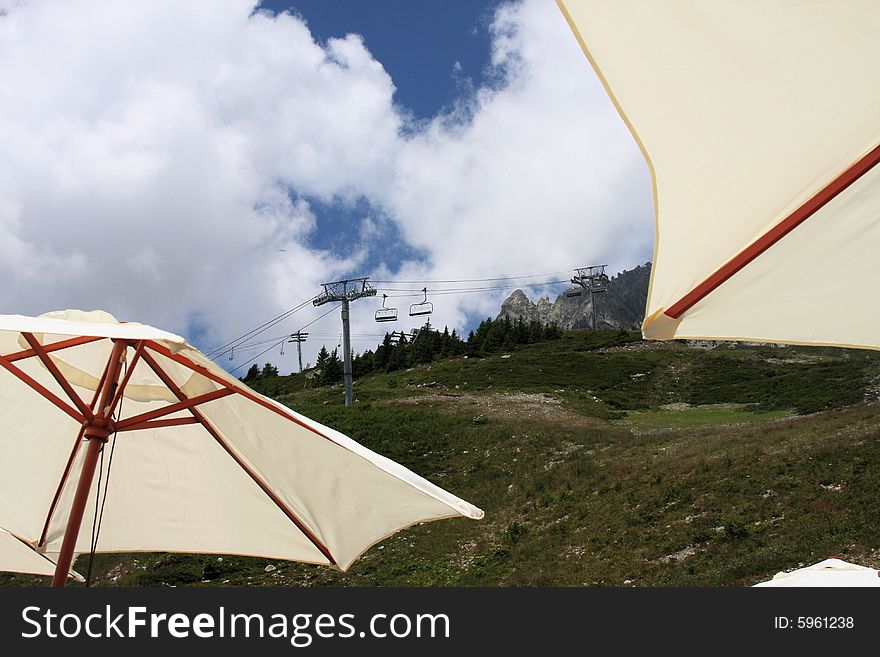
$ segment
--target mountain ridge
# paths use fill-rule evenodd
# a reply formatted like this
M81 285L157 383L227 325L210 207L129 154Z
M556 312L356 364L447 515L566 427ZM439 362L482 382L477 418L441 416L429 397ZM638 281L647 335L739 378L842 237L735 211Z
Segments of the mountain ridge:
M648 262L631 269L620 272L610 279L605 292L595 294L597 317L597 329L639 329L644 316L652 263ZM497 319L507 318L511 320L537 321L544 325L554 323L562 330L571 330L591 327L591 317L592 311L590 295L585 292L579 296L569 297L563 292L553 302L545 295L536 302L531 301L522 289L516 289L502 304Z

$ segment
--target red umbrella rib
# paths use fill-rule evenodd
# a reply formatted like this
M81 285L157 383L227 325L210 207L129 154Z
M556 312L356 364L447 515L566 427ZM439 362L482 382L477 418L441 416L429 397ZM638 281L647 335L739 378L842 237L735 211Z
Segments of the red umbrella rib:
M674 319L678 318L685 312L775 244L864 175L880 162L880 144L818 192L801 206L721 267L710 276L666 310L665 314Z

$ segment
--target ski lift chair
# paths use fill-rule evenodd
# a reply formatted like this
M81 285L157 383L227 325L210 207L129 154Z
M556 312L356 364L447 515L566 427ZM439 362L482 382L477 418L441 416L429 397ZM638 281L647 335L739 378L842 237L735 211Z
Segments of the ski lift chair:
M383 294L383 301L382 308L376 311L375 316L375 322L387 322L396 321L398 318L398 312L397 308L386 308L385 303L388 295Z
M424 298L423 302L410 305L409 315L414 316L427 315L433 313L433 303L427 301L427 288L423 288Z

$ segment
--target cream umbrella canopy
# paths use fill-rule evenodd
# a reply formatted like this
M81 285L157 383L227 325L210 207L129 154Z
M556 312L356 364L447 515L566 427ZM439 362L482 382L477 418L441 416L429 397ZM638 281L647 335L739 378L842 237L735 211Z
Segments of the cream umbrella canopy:
M656 234L652 276L643 333L648 339L693 338L751 340L880 348L880 306L865 300L864 291L880 284L876 255L880 246L880 97L880 12L874 0L667 0L557 0L584 50L643 152L653 176Z
M73 555L93 549L87 531L80 532L83 515L92 518L100 503L100 552L162 551L243 554L329 565L345 569L372 544L413 523L462 516L479 520L484 512L347 437L247 388L178 336L145 325L119 322L104 312L63 311L38 317L0 316L0 446L5 457L0 463L0 525L58 559L54 585L62 585ZM95 496L96 482L109 477L110 459L98 459L111 439L112 472L104 504Z
M45 556L36 551L29 543L11 534L4 529L0 527L0 570L10 572L47 576L53 575L56 567L55 563ZM72 570L70 575L81 581L83 578Z
M880 573L875 569L851 563L836 557L832 557L811 566L788 572L779 572L770 580L753 585L757 587L880 587Z

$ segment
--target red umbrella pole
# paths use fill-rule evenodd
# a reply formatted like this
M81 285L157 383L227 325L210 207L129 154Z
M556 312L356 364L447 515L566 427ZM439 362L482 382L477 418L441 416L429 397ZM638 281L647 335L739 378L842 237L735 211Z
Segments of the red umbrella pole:
M52 584L53 587L63 587L68 577L74 553L74 549L81 525L87 500L91 487L99 455L106 438L101 438L97 436L89 436L87 450L67 525ZM90 427L86 429L87 433L94 428ZM109 436L106 430L104 435Z
M93 419L86 425L83 436L88 440L88 445L60 551L51 587L63 587L67 581L86 505L91 488L98 460L102 448L111 435L109 416L113 412L109 405L115 397L122 357L127 346L124 341L114 342L107 373Z

